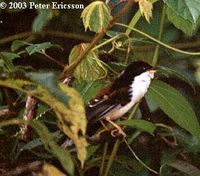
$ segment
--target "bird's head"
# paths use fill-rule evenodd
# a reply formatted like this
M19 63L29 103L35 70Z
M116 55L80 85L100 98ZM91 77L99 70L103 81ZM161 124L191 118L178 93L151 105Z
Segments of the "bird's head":
M156 69L152 67L152 66L147 63L140 61L136 61L138 62L132 62L131 65L130 63L126 69L125 68L124 75L126 75L128 77L135 77L140 75L145 72L148 72L150 76L153 80L154 76L155 71L156 73Z

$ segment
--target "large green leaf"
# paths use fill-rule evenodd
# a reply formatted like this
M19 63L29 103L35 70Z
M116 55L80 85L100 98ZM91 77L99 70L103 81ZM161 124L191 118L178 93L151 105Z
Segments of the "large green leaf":
M106 76L107 72L107 71L103 65L102 66L102 61L99 60L98 55L96 50L94 51L90 51L87 55L85 59L76 67L74 75L79 80L91 81L95 80L100 79ZM71 51L69 58L69 64L72 64L85 49L87 48L88 44L82 43L80 44L75 46Z
M184 19L190 21L192 23L197 23L198 20L200 16L200 1L198 0L163 0L169 8L171 8L175 13L176 11L176 14L180 16Z
M178 28L185 32L186 34L191 35L193 34L199 25L200 23L200 1L198 0L175 0L177 1L171 0L163 0L167 6L167 14L170 21Z
M166 12L169 20L175 25L175 27L181 30L188 35L192 35L196 30L198 26L196 23L193 23L189 21L184 19L180 16L177 15L172 9L168 8L167 8Z
M110 14L109 10L105 4L104 2L100 1L95 1L88 5L83 11L81 15L82 19L83 17L83 22L85 29L89 28L91 31L96 32L100 32L106 28L108 26L109 22L112 18L112 16Z
M188 131L197 138L200 143L200 126L198 122L198 120L191 106L188 102L182 95L182 94L175 89L169 85L161 81L156 80L152 82L152 83L147 94L147 95L155 101L156 101L160 108L173 120L180 126Z
M73 140L77 148L78 156L82 164L86 158L86 149L87 143L85 138L86 126L86 120L85 113L82 100L79 95L74 89L67 86L61 83L58 83L52 73L26 73L18 71L19 72L7 73L0 73L0 85L3 86L12 88L16 89L33 96L39 99L49 105L54 111L56 113L61 130Z

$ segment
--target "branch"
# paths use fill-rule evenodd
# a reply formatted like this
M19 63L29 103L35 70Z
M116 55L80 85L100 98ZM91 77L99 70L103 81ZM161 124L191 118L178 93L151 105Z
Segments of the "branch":
M67 65L64 69L62 75L61 74L60 79L65 79L63 78L70 76L68 75L72 75L75 69L79 64L85 57L90 51L104 36L109 29L114 25L117 20L131 8L134 3L135 5L135 1L133 0L129 0L122 10L114 16L114 17L110 22L107 28L101 32L96 35L97 36L93 38L93 39L89 45L84 51L84 52L80 54L74 63L69 66Z

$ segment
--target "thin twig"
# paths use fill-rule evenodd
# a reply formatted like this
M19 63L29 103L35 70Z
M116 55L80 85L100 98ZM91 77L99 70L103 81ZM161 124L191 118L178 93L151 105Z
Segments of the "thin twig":
M63 68L65 67L65 65L52 57L49 55L45 53L47 52L43 51L38 52L43 55L51 61L55 63Z
M108 147L108 143L107 141L104 145L103 153L101 165L99 173L99 176L102 176L103 174L104 168L106 157Z
M111 167L115 159L118 149L120 145L120 141L118 139L115 143L111 154L106 167L105 170L104 174L103 175L103 176L107 176L109 173Z
M146 168L150 171L153 172L153 173L158 175L158 172L152 169L143 162L136 154L130 146L126 140L125 139L125 143L133 155L136 159L137 160Z

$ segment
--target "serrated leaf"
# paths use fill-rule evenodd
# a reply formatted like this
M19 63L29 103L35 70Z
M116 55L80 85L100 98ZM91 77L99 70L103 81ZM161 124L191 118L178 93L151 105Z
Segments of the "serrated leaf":
M196 31L199 24L198 25L195 23L193 23L188 20L183 19L182 17L177 15L176 12L175 12L169 8L167 8L166 11L168 18L174 25L177 28L181 30L185 33L190 36L194 34L195 30Z
M100 1L95 1L88 5L83 11L81 15L81 18L83 18L83 23L86 31L88 27L89 29L90 30L98 33L107 28L107 27L109 23L112 18L111 14L110 14L109 10L104 2Z
M22 47L27 45L31 45L30 44L24 41L19 40L15 40L14 42L13 40L11 47L11 51L14 52L21 48Z
M130 127L139 129L141 131L147 132L151 134L151 135L155 135L153 134L156 129L156 125L150 122L145 120L135 119L129 119L131 120L127 120L118 122L118 124L128 126Z
M42 172L41 176L67 176L63 173L59 170L59 169L54 166L50 164L45 163L43 166L42 171Z
M153 7L152 2L151 2L148 0L137 0L135 1L139 3L139 7L140 9L141 15L144 15L146 20L147 20L149 24L150 22L151 17L152 19L152 13Z
M107 71L103 65L102 66L102 61L99 60L98 56L97 51L90 51L87 55L85 59L76 67L74 74L76 78L80 81L82 80L89 81L95 81L93 80L101 79L105 77L107 73ZM82 54L86 48L87 48L88 44L82 43L78 45L77 45L71 50L69 58L69 65L71 65L78 57L78 56Z
M53 17L54 16L53 14L53 10L49 9L51 10L40 9L39 11L38 9L38 15L34 20L32 26L32 30L34 33L38 33L42 32L43 29Z
M54 45L49 42L46 42L38 44L33 44L25 48L25 50L29 53L27 54L31 55L35 53L40 51L45 50L54 46Z
M167 12L166 10L169 19L177 28L182 30L184 32L189 35L191 35L195 32L197 28L200 24L200 10L199 5L200 7L200 1L198 0L175 0L177 1L171 0L164 0L164 2L167 6Z
M154 80L151 85L147 94L150 98L152 98L167 115L180 126L189 132L200 142L200 126L197 118L191 106L185 98L175 89L169 85L161 81L155 80Z
M0 74L0 85L3 86L12 88L16 89L33 96L44 102L50 106L54 111L58 119L60 129L73 140L77 148L78 157L82 164L83 165L85 159L87 154L86 149L87 143L85 138L86 126L86 120L85 113L82 101L78 93L74 89L67 86L61 83L60 84L55 81L55 77L50 74L45 74L50 76L46 77L44 73L36 73L34 76L34 73L24 73L19 71L7 74L9 73L4 73ZM49 90L54 84L53 91ZM49 79L48 81L46 83L44 79L48 79Z
M180 16L184 19L190 21L192 23L197 23L198 20L200 16L200 1L198 0L175 0L177 1L171 0L163 0L166 5L171 9L179 16Z

